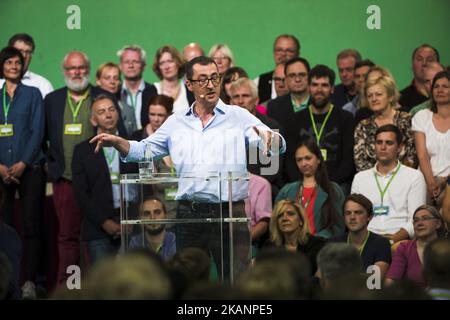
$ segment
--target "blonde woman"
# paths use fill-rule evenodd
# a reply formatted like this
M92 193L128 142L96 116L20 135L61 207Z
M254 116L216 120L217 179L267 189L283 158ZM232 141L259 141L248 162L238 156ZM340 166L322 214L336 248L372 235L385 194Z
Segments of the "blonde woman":
M233 54L230 48L225 44L216 44L211 47L211 48L209 52L209 57L211 57L216 63L218 67L220 76L221 75L223 75L229 68L234 66L234 59Z
M313 274L315 273L317 268L316 261L316 257L318 253L325 244L325 239L311 235L309 227L308 219L305 218L305 213L303 208L293 200L280 200L276 205L272 213L270 224L270 242L265 243L268 246L275 246L284 247L287 251L299 252L303 253L308 259L311 265Z
M411 167L417 167L417 163L416 150L414 144L414 140L411 128L411 114L397 110L396 107L398 99L398 91L395 82L392 78L385 76L368 79L364 92L365 99L368 101L369 107L374 114L370 117L359 122L355 129L354 135L355 139L354 150L355 167L358 172L371 168L376 164L375 149L375 133L379 127L388 124L393 124L399 128L404 137L403 147L399 155L399 159L402 163Z

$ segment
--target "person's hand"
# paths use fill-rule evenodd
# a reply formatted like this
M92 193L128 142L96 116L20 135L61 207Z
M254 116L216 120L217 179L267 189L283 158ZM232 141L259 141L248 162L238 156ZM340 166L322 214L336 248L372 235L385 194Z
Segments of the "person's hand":
M427 191L430 198L434 200L439 196L441 189L440 191L440 186L438 182L437 182L435 178L433 178L432 182L428 184L427 185Z
M273 133L270 131L263 130L259 130L256 126L253 126L253 128L257 135L260 136L263 141L264 145L265 146L263 151L266 156L269 157L273 154L271 152L273 137Z
M115 135L105 133L101 133L92 138L89 142L92 143L96 143L95 153L98 153L103 146L108 147L117 147L119 144L121 138Z
M1 165L0 163L0 176L5 184L9 184L12 182L18 184L20 184L20 181L15 177L11 175L10 176L9 170L5 165Z
M115 222L111 219L106 219L102 225L102 227L105 231L107 233L114 238L119 237L121 233L121 225Z
M19 161L13 165L8 169L8 173L16 178L20 178L26 168L26 164L22 161Z

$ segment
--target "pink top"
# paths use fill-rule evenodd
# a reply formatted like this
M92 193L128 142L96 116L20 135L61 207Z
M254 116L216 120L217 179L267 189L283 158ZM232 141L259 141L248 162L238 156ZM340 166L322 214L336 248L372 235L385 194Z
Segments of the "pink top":
M395 280L407 279L415 283L425 289L426 284L424 279L422 275L422 270L423 268L417 252L417 244L416 240L412 240L401 243L393 255L391 264L386 277Z
M264 178L258 175L250 174L249 187L249 197L245 201L245 211L247 215L251 220L251 227L255 226L261 219L266 218L270 219L272 210L272 197L271 186L269 182Z
M260 104L261 105L257 105L256 108L255 108L258 113L265 115L267 115L267 110L265 106Z

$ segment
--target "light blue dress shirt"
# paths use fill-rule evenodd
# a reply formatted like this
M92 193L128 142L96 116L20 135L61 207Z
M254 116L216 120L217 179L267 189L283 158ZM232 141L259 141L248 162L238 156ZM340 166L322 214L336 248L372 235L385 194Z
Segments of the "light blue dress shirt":
M171 115L155 133L140 142L130 140L130 149L128 155L122 159L127 162L139 161L143 159L145 146L150 143L154 158L170 155L180 179L176 199L209 202L221 202L228 201L228 182L223 182L219 185L218 180L214 179L209 180L200 178L212 175L226 177L230 171L234 177L242 177L247 175L246 149L250 144L264 150L263 141L256 133L252 127L257 127L261 131L270 131L281 137L281 146L277 145L278 139L274 139L272 154L276 156L286 150L286 143L283 137L269 128L244 108L226 105L220 99L214 109L214 115L203 128L200 117L193 112L195 103L184 111ZM232 182L232 201L244 200L248 197L248 182L240 180ZM199 177L199 179L183 179L186 175Z

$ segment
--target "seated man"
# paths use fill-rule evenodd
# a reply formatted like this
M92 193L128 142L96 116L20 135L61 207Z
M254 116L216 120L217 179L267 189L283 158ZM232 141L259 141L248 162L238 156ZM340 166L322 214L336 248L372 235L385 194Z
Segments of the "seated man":
M373 209L374 215L368 226L369 231L383 235L393 243L413 237L414 235L412 220L414 212L418 207L426 202L426 186L424 178L421 172L401 164L398 160L398 155L403 147L401 131L395 125L389 124L378 128L375 135L375 152L377 161L374 168L362 171L355 175L352 186L351 193L360 193L367 197L374 205Z
M146 248L156 252L159 255L165 260L170 258L176 254L176 240L174 232L166 231L166 224L160 224L148 223L142 225L142 232L132 237L128 249ZM163 219L167 219L167 213L165 205L160 199L151 196L144 199L140 209L140 214L141 220L148 222L148 220Z

